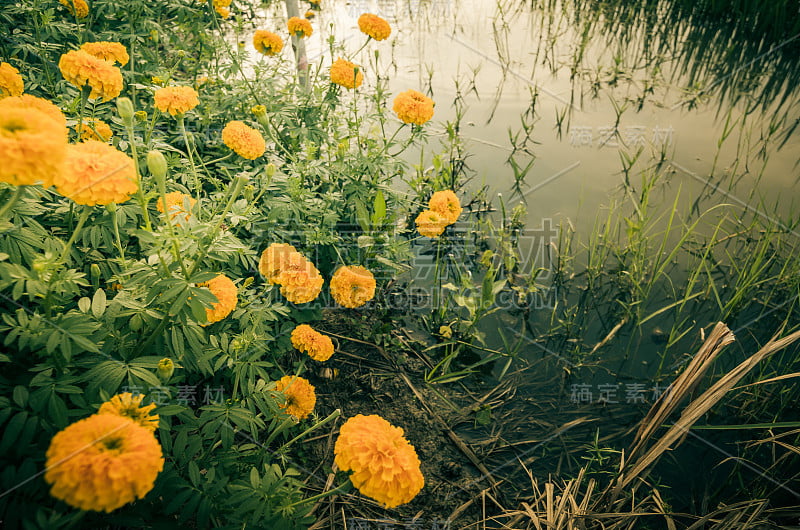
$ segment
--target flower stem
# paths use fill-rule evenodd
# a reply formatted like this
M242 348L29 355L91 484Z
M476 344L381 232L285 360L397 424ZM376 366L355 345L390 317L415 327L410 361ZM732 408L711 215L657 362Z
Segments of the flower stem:
M119 230L119 225L117 216L116 211L116 204L111 212L112 219L112 223L117 246L123 266L123 269L125 269L125 257L124 248L123 248Z
M195 192L198 199L202 196L202 189L192 153L192 143L186 130L184 114L180 113L177 117L180 130L186 144L186 149L194 181Z
M351 482L347 481L339 486L333 489L311 497L305 498L290 505L285 507L286 509L311 503L312 502L316 502L339 492L344 491L350 489L350 483Z
M137 200L139 203L142 212L146 230L152 232L152 226L148 210L148 203L144 194L139 162L134 134L134 127L132 121L126 124L126 130L128 135L128 139L131 149L132 158L134 163L136 174L139 179L137 193Z
M65 245L59 261L66 263L70 251L77 237L88 218L89 214L91 213L92 207L90 206L83 206L77 225L76 225L70 238Z
M335 419L339 417L341 413L340 409L337 409L324 419L313 425L282 446L280 450L284 450L298 440L302 438L311 432L325 425Z
M18 185L11 196L7 202L0 209L0 220L3 220L8 212L9 212L18 201L24 192L26 187L27 186L22 185Z

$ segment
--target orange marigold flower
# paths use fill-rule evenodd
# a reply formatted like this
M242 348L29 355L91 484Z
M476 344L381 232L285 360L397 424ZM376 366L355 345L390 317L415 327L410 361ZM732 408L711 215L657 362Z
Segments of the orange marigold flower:
M303 38L311 36L313 32L313 28L308 20L298 17L290 17L287 23L289 33L298 37Z
M313 20L315 18L316 14L313 10L309 10L305 12L304 17L305 18L309 20Z
M443 217L448 225L454 224L458 219L462 211L459 199L452 190L436 191L429 201L429 208Z
M415 90L408 90L398 95L395 99L393 105L393 109L403 123L413 123L418 125L422 125L431 119L434 113L434 101Z
M0 65L0 99L1 99L11 96L21 96L24 90L24 82L18 70L10 64L6 62L2 62Z
M376 15L368 13L363 13L358 20L358 25L361 32L378 41L384 40L390 36L391 32L391 27L386 20Z
M294 416L298 419L303 419L310 415L314 408L316 401L315 388L304 378L297 376L285 376L276 382L276 390L283 393L286 399L285 403L278 406L285 409L286 414Z
M335 272L330 282L330 292L336 302L343 307L352 308L356 308L362 306L372 299L375 295L376 283L374 276L368 269L360 266L341 266Z
M64 172L54 178L54 184L58 192L77 203L87 205L104 205L125 202L138 190L138 179L133 160L124 153L109 145L94 139L67 146L66 165Z
M212 308L205 309L208 323L218 322L228 316L236 307L238 300L238 292L237 288L233 282L223 274L221 274L208 281L197 285L200 286L206 286L217 298L219 302L213 303Z
M108 142L113 135L113 132L107 123L99 119L87 118L81 125L76 124L75 129L81 140L96 140L104 142Z
M43 112L57 122L61 127L66 128L66 118L60 108L48 100L28 94L24 94L14 97L9 97L2 100L2 108L11 108L32 109Z
M66 7L70 13L78 18L83 18L87 17L89 13L89 9L88 5L85 0L59 0L60 3Z
M300 253L288 254L285 265L273 281L281 286L280 292L289 301L296 304L308 303L316 299L320 294L324 281L317 268Z
M415 221L419 233L423 236L431 238L436 238L441 235L448 224L447 219L439 212L431 210L425 210L418 215Z
M280 36L272 32L265 30L257 30L253 37L253 44L256 50L262 54L274 56L282 51L284 44Z
M294 347L302 352L306 352L314 360L323 362L329 359L334 353L334 346L330 337L315 330L309 325L302 324L295 327L291 334L291 340Z
M48 188L52 183L54 178L62 173L68 144L67 129L40 110L15 106L14 101L18 98L7 98L0 101L0 177L0 181L15 185L26 185L41 184Z
M235 120L228 123L224 128L222 132L222 137L224 144L244 158L253 160L261 156L266 151L266 144L264 139L259 132L240 121Z
M123 66L129 62L130 57L124 45L118 42L98 41L100 42L88 42L81 45L80 49L95 57L111 62L116 62Z
M405 438L403 429L392 425L384 419L376 415L364 416L360 414L347 420L342 426L334 448L336 466L345 471L351 471L350 480L361 493L381 503L389 509L410 502L424 486L424 478L420 469L420 461L414 448Z
M80 509L110 512L137 499L142 499L152 489L157 475L163 469L164 461L161 447L152 432L127 418L112 414L97 414L71 424L54 436L47 451L44 478L46 482L52 485L50 492L52 496Z
M73 50L62 55L59 61L59 68L64 78L69 82L80 88L88 84L91 88L90 98L101 98L105 101L115 98L122 92L123 82L121 71L110 62L96 57L83 50Z
M359 88L363 81L363 74L360 66L342 58L338 58L330 67L330 76L331 82L349 89Z
M197 93L192 87L186 86L177 86L173 87L166 87L158 89L154 94L154 105L162 112L168 112L173 116L180 114L184 114L196 107L199 103L199 98Z
M165 197L166 201L167 210L170 214L170 219L188 220L190 216L189 211L193 208L197 201L189 195L176 191L167 193ZM164 203L164 199L159 199L156 205L158 212L165 213Z
M263 251L259 261L259 271L271 284L277 284L277 278L280 273L288 264L288 257L290 254L297 253L296 249L292 245L280 243L273 243L268 248Z
M159 418L158 414L150 414L157 404L153 403L145 406L140 406L145 395L141 394L135 395L129 392L118 394L102 404L98 411L98 414L112 414L123 417L127 417L139 425L153 432L157 429Z
M230 5L232 0L213 0L213 6L215 10L222 18L226 19L230 16L230 12L228 8Z

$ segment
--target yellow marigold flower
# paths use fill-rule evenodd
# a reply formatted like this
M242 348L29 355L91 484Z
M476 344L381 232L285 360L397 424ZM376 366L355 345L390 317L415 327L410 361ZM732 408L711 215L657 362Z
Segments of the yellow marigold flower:
M448 224L446 218L438 212L431 210L425 210L418 215L415 221L417 229L422 236L432 238L436 238L442 234Z
M338 58L330 67L330 76L331 82L349 89L359 88L363 81L363 74L360 66L342 58Z
M222 137L224 144L244 158L251 160L258 158L265 152L266 146L265 140L259 132L240 121L235 120L228 123L224 128L222 132Z
M45 481L52 485L51 495L79 509L110 512L137 499L142 499L152 489L157 475L163 469L164 461L161 447L152 432L127 418L111 414L98 414L71 424L54 436L47 451Z
M264 30L257 30L253 37L253 44L256 50L262 54L274 56L281 52L284 45L283 40L276 34L272 32Z
M418 125L422 125L431 119L434 113L434 101L415 90L409 90L399 94L395 99L393 105L393 109L403 123L413 123Z
M70 13L78 18L83 18L87 17L89 13L89 9L88 5L85 0L60 0L58 1L68 9Z
M304 17L305 18L309 20L313 20L315 18L316 14L313 10L309 10L305 12Z
M436 191L429 201L429 208L443 217L448 225L454 224L458 219L462 211L459 199L452 190Z
M113 132L107 123L99 119L86 118L80 126L76 123L75 131L79 136L81 140L96 140L104 142L108 142L113 135Z
M225 19L229 18L230 14L230 10L228 8L224 7L215 7L215 11L224 19Z
M317 361L323 362L329 359L334 353L334 346L330 337L315 330L309 325L302 324L295 327L291 334L291 340L294 347L302 352L306 352L313 359Z
M15 106L13 100L18 98L7 98L0 101L0 176L0 181L15 185L26 185L41 184L45 187L49 187L55 177L62 173L68 144L67 129L40 110Z
M298 419L303 419L310 415L314 408L316 401L315 388L304 378L297 376L285 376L276 382L276 390L283 393L286 399L285 403L278 406L285 409L286 414L294 416Z
M140 406L145 395L141 394L135 395L129 392L118 394L102 404L98 411L98 414L112 414L123 417L127 417L139 425L153 432L157 429L159 418L158 414L150 414L153 409L156 408L156 404L152 403L145 406Z
M217 298L219 302L213 303L212 308L206 309L208 323L218 322L228 316L236 307L238 300L238 292L237 288L233 282L223 274L220 274L209 281L197 285L200 286L206 286Z
M351 471L350 480L361 493L381 503L389 509L410 502L424 486L424 478L420 469L420 461L414 448L405 438L403 429L392 425L384 419L376 415L364 416L360 414L347 420L342 426L334 448L336 466L345 471Z
M384 40L390 36L391 32L391 27L386 20L376 15L368 13L363 13L358 20L358 25L361 32L378 41Z
M296 304L308 303L316 299L320 294L324 281L317 268L300 253L290 253L287 257L285 266L281 269L274 282L281 286L280 292L289 301Z
M118 42L100 41L98 42L88 42L81 45L80 49L95 57L111 62L116 62L123 66L129 62L130 58L128 53L124 45Z
M154 105L162 112L168 112L173 116L180 114L184 114L196 107L199 103L199 98L197 93L192 87L184 86L177 86L173 87L166 87L156 90L154 97Z
M160 86L164 84L164 80L161 78L157 76L152 76L151 79L151 83L154 85Z
M170 219L188 220L190 216L189 211L193 208L197 201L192 197L186 194L176 191L167 193L165 197L167 206L166 211L170 212ZM165 211L163 199L159 199L156 205L158 211L163 214Z
M66 118L60 108L48 100L28 94L24 94L14 97L4 98L0 104L4 109L9 108L33 109L44 113L58 123L61 127L66 128Z
M3 61L0 65L0 99L11 96L21 96L24 90L24 82L18 70L10 64Z
M96 57L83 50L73 50L62 55L59 61L59 68L64 78L69 82L80 88L88 84L91 88L90 98L101 98L105 101L115 98L122 92L123 82L121 71L110 62Z
M290 34L295 35L300 38L303 38L311 36L313 32L313 28L308 20L298 17L290 17L287 23L288 30Z
M297 253L296 249L292 245L280 243L273 243L268 248L263 251L259 261L259 271L271 284L277 284L277 278L280 273L288 264L288 257L290 254Z
M109 145L94 139L67 146L66 165L64 172L54 178L54 184L58 192L77 203L87 205L104 205L125 202L138 190L138 179L133 160L124 153Z
M358 266L341 266L335 272L330 282L330 292L336 302L343 307L352 308L356 308L364 305L375 296L376 282L372 273L364 267Z

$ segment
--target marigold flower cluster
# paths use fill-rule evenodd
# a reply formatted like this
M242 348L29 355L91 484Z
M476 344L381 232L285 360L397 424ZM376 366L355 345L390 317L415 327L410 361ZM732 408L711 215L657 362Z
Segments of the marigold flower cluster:
M288 414L294 416L298 419L303 419L309 416L315 407L316 399L315 388L304 378L297 376L290 376L286 375L276 382L276 390L283 393L286 400L285 403L279 405Z
M116 62L123 66L129 62L130 58L127 50L124 45L118 42L98 41L100 42L88 42L81 45L80 49L95 57L111 62Z
M46 454L46 471L43 478L51 487L50 494L78 509L109 512L145 496L153 487L159 472L163 470L164 460L161 447L152 430L123 415L107 411L75 422L56 434L52 439ZM119 401L111 408L120 408Z
M265 55L273 56L278 54L282 51L284 44L280 36L272 32L265 30L257 30L253 37L253 45L257 51Z
M156 204L157 210L161 213L169 212L170 219L176 219L183 221L188 220L190 216L189 211L193 208L197 201L192 197L186 194L176 191L165 194L166 204L166 209L164 206L164 199L160 199Z
M124 153L105 143L93 140L67 146L64 172L54 178L53 183L59 193L79 204L90 205L104 205L125 202L138 190L139 181L133 160Z
M158 426L159 416L156 414L151 414L151 411L156 408L155 402L145 406L140 405L145 395L141 394L135 395L129 392L113 396L109 401L102 404L98 411L98 414L111 414L128 418L136 423L152 432L156 430Z
M435 238L442 234L446 227L455 223L458 219L462 211L459 199L452 190L436 191L429 201L429 210L424 211L419 214L415 221L418 230L420 234L426 237Z
M230 15L229 7L232 1L233 0L213 0L213 6L215 10L222 18L227 19Z
M238 290L233 281L223 274L220 274L209 281L198 284L199 287L208 287L211 292L217 297L218 301L212 304L212 307L206 309L206 316L209 324L220 321L227 317L236 307L238 300Z
M334 353L334 346L330 337L315 330L308 324L302 324L295 327L291 334L291 339L293 346L301 352L305 352L313 359L317 361L323 362L329 359Z
M313 29L309 20L298 17L290 17L287 23L288 30L291 35L294 35L300 38L310 37L313 33Z
M336 302L343 307L352 308L356 308L364 305L374 297L376 288L376 282L372 273L367 269L361 266L341 266L335 272L330 282L330 292Z
M120 69L111 62L98 58L83 50L72 50L62 55L59 61L59 68L64 78L78 88L82 88L87 84L91 89L90 98L102 98L105 102L115 98L121 93L123 86L123 81Z
M424 486L424 478L420 469L420 461L413 446L405 439L403 429L392 425L384 419L376 415L365 416L360 414L347 420L340 429L340 433L334 447L336 466L345 471L351 471L350 480L361 493L381 503L389 509L408 502L414 498Z
M391 27L386 20L376 15L368 13L363 13L358 20L358 24L360 31L377 41L382 41L389 37L391 33Z
M59 3L66 7L70 13L78 18L84 18L88 16L89 12L89 7L85 0L59 0Z
M0 181L15 185L27 185L40 184L45 187L52 185L53 179L62 173L68 144L68 135L64 123L53 116L50 111L36 108L40 103L31 103L33 96L24 97L20 96L0 100L0 173Z
M99 119L87 118L80 124L76 124L75 131L81 140L96 140L104 142L108 142L113 135L113 132L107 123Z
M199 105L199 97L196 91L192 87L186 86L176 86L174 87L164 87L157 90L154 94L154 105L163 113L169 112L173 116L180 114L184 114Z
M297 304L310 302L317 298L322 288L324 280L316 267L292 246L287 244L274 243L262 252L259 263L259 271L270 283L280 285L280 293L290 301Z
M393 111L397 114L399 119L405 123L412 123L421 126L432 118L434 114L434 101L421 93L413 89L401 93L396 97L393 103Z
M0 62L0 99L1 99L11 96L21 96L24 90L24 83L23 79L16 68L7 62Z
M223 129L222 134L222 138L225 145L244 158L253 160L261 156L266 151L266 144L262 135L255 129L250 127L241 121L233 120L228 123Z
M332 83L336 84L349 89L359 88L363 81L363 74L360 66L342 58L338 58L330 67L330 78Z

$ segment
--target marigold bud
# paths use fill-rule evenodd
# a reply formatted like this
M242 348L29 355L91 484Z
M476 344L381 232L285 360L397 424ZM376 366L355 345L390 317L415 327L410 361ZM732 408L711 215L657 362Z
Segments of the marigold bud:
M134 114L134 110L133 105L130 99L126 97L121 97L116 100L117 109L118 113L127 126L132 122Z
M150 150L147 155L147 166L150 171L156 178L163 179L166 177L167 171L167 163L163 154L156 150Z
M171 378L174 372L174 365L173 361L169 358L165 358L160 360L157 366L157 374L160 380L165 383Z

